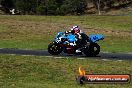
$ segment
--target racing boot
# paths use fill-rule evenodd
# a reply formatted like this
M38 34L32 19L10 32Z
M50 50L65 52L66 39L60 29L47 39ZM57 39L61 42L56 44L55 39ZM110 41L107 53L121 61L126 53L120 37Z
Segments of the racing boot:
M76 55L82 55L82 51L79 49L78 48L75 52Z

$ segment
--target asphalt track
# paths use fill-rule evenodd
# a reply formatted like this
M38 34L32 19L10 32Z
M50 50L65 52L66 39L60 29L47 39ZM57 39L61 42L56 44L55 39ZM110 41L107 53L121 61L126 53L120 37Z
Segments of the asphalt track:
M56 57L68 57L83 58L89 58L104 59L111 59L115 60L113 59L118 60L132 60L132 52L131 54L123 53L103 53L101 52L98 56L94 57L87 57L84 55L70 55L62 53L62 54L55 56ZM28 55L43 56L53 56L49 54L47 50L27 50L13 49L3 48L5 49L0 49L0 53L3 54L13 54L24 55Z

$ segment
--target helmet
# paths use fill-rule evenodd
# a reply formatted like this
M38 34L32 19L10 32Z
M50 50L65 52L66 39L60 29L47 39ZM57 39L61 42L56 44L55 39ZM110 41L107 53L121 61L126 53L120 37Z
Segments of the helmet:
M75 25L75 26L72 27L71 31L75 34L79 33L80 32L79 27Z

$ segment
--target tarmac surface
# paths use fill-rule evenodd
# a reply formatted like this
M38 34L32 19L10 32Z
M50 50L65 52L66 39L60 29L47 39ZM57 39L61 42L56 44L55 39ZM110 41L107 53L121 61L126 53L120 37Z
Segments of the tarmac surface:
M100 52L100 54L95 57L87 57L84 55L70 55L63 53L59 55L54 56L55 57L68 57L83 58L89 58L104 59L109 59L113 60L111 59L115 60L113 59L118 60L132 60L132 53L127 54L129 53L106 53ZM0 49L0 53L3 54L11 54L24 55L28 55L43 56L52 56L54 55L49 54L47 50L27 50L17 49L13 49L3 48L5 49Z

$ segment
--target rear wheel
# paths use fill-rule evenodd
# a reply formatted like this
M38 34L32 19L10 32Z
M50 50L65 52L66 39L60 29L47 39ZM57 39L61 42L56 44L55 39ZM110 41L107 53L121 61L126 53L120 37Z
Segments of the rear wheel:
M61 53L63 50L62 48L59 44L51 43L48 45L48 52L53 55L57 55Z
M99 54L100 50L100 46L96 43L91 43L93 44L89 44L91 45L84 50L84 54L87 56L95 56Z

